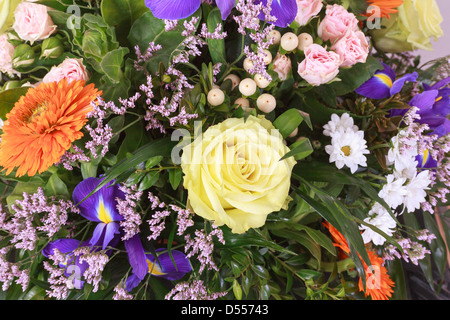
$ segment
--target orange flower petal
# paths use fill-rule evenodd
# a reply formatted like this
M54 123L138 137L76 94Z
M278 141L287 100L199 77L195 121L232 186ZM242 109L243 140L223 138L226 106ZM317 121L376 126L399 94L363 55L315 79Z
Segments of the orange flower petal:
M83 136L80 131L87 121L86 116L92 109L91 103L102 93L92 84L85 86L85 81L72 81L69 85L64 78L61 82L44 83L35 88L30 88L25 96L21 97L9 113L3 127L3 133L0 144L0 165L8 175L17 167L16 176L22 176L26 174L30 176L46 171L50 166L59 161L64 152L69 149L72 143Z

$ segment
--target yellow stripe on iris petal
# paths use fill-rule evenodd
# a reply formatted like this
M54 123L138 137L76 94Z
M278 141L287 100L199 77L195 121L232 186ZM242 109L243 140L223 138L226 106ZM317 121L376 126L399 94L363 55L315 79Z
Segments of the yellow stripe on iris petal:
M113 221L111 217L110 212L106 210L102 197L101 196L99 200L98 215L99 219L104 223L107 224Z
M155 275L164 275L167 273L163 273L159 266L156 264L155 264L147 259L148 266L149 272L150 274Z
M436 102L440 101L443 97L444 96L440 96L436 98L435 101Z
M375 77L379 78L384 84L390 88L394 85L393 84L392 80L388 75L381 73L377 74L375 74Z
M429 150L427 149L426 148L423 152L422 162L422 166L425 166L426 162L427 163L429 156Z

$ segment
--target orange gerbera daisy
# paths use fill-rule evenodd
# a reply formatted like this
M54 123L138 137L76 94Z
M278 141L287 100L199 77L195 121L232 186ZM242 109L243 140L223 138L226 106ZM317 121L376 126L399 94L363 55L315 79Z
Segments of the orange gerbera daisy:
M17 167L16 176L22 176L26 174L30 176L46 171L50 166L59 161L64 152L70 148L72 142L82 137L84 133L80 131L87 121L86 114L93 110L91 103L102 93L91 84L85 87L85 81L72 81L70 84L64 79L58 82L44 83L35 88L30 88L26 95L22 96L6 116L7 120L4 123L0 146L0 164L7 175Z
M392 296L393 291L392 287L396 284L391 280L387 272L387 270L383 265L383 259L371 250L367 251L371 264L370 268L363 262L366 273L366 285L364 289L361 277L359 283L359 290L364 292L366 297L370 295L372 298L372 300L388 300L388 298Z
M383 259L370 250L367 251L371 265L369 268L363 261L363 265L365 270L366 283L365 290L362 282L362 278L359 279L359 290L364 292L366 297L370 295L373 300L388 300L388 298L392 296L393 289L392 288L395 284L390 278L385 267L383 265ZM334 242L333 245L341 249L344 253L345 257L339 256L342 258L346 258L350 251L348 244L344 236L335 228L327 222L323 222L324 226L328 229Z
M383 18L385 17L390 18L390 14L398 12L396 9L397 8L403 4L403 0L366 0L366 2L370 5L368 6L378 7L379 9L380 10L375 10L372 12L368 12L368 15L375 17L379 17Z

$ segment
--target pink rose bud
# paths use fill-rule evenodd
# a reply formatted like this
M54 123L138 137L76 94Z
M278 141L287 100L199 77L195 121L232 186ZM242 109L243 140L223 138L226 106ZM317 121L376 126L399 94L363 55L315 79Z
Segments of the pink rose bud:
M298 71L299 75L309 83L316 86L326 83L334 79L339 72L339 67L341 63L341 58L336 52L328 51L323 47L317 44L312 44L305 49L305 58L300 64L299 62Z
M82 59L66 58L60 65L52 67L50 71L46 74L42 80L43 83L58 82L66 77L68 83L78 80L84 80L84 81L88 80L88 74L86 69L82 62Z
M292 66L291 59L285 55L283 55L279 53L278 52L273 62L273 70L277 73L280 80L283 81L287 79L289 73L292 68Z
M12 59L15 49L15 48L12 44L7 41L7 35L3 33L0 37L0 71L1 73L5 73L11 76L14 74L18 74L18 72L13 69L12 64Z
M32 44L36 41L42 40L47 38L56 31L57 26L53 22L50 16L48 15L46 6L34 3L23 1L16 8L14 15L15 21L13 25L13 28L22 40L28 41Z
M341 58L342 62L341 67L350 67L357 63L362 63L366 62L367 57L369 53L369 46L366 38L363 32L359 31L354 32L354 31L349 30L346 35L333 44L331 49L338 53Z
M297 8L298 6L297 15L295 21L299 23L300 26L306 25L309 21L312 18L319 14L323 6L323 0L297 0Z
M328 5L326 8L326 15L320 24L318 28L318 34L321 39L325 41L329 40L332 43L344 36L348 30L355 31L355 32L359 30L357 17L353 13L349 13L344 7L340 5L335 4L333 5Z

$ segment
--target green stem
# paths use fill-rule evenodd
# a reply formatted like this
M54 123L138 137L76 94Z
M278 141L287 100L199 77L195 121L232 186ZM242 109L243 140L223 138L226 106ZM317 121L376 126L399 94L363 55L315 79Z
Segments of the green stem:
M114 133L113 137L119 134L135 124L140 121L144 117L141 115L139 115L138 119L137 119L134 121L130 123L124 127L122 128L118 131Z

